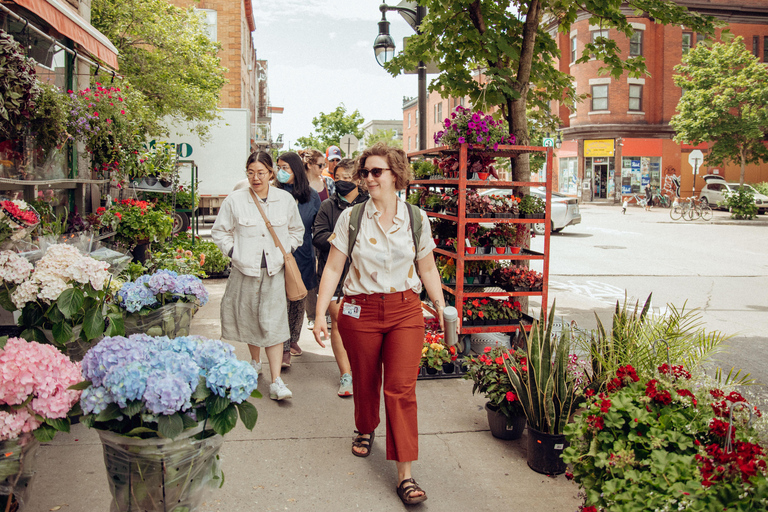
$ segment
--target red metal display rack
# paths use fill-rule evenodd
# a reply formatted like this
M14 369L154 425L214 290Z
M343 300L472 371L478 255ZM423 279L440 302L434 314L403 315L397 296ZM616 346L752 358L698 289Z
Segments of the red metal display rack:
M456 215L428 212L429 216L450 220L457 223L457 252L441 249L435 249L436 253L444 255L454 259L456 263L456 285L442 284L443 289L455 297L456 308L460 310L459 320L461 323L462 315L461 307L464 298L478 297L522 296L541 296L543 315L547 313L551 218L552 148L525 146L499 146L496 151L477 148L469 149L468 144L462 144L459 149L444 146L407 154L410 160L419 157L459 154L459 177L455 179L412 180L406 194L410 194L410 187L458 188L458 211ZM499 218L466 218L466 189L486 189L490 188L511 189L518 187L537 187L546 186L545 219ZM543 253L528 251L524 254L495 254L469 255L465 254L465 228L467 223L497 223L530 224L541 222L545 224ZM496 288L489 290L490 286L480 286L481 291L477 291L478 286L473 286L473 291L465 291L464 276L465 261L487 261L489 260L541 260L543 264L543 283L541 291L519 292L509 292ZM467 167L469 153L499 158L505 157L516 158L523 153L545 153L547 157L546 172L546 179L545 183L486 180L471 180L467 178ZM521 327L530 329L530 325L518 325L460 326L460 336L464 338L474 333L505 332L512 333L518 331ZM469 352L469 343L459 343L463 353ZM433 315L435 310L427 304L423 307Z

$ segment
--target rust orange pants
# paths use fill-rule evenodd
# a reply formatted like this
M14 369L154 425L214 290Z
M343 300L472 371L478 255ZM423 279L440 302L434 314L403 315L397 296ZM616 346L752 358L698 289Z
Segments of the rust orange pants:
M379 424L380 396L383 376L384 399L386 416L386 459L401 462L418 460L418 431L416 395L415 391L424 337L424 322L421 303L417 294L409 291L385 294L355 295L344 298L338 317L339 330L351 364L353 379L356 429L361 433L366 434L373 432ZM345 304L359 307L359 319L344 313Z

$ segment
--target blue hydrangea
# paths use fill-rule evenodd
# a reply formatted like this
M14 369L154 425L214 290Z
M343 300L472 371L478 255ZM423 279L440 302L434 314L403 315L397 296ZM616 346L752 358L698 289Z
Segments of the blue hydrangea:
M152 372L171 373L177 376L183 380L194 390L197 386L200 376L200 368L191 355L184 353L178 353L171 350L168 344L163 345L158 344L150 352L147 359Z
M233 346L218 340L207 339L201 344L196 354L196 359L205 376L209 369L223 361L229 359L236 359Z
M210 368L207 375L207 387L213 392L219 396L227 398L236 403L240 403L247 399L257 386L257 381L258 375L251 365L247 362L234 359L228 359Z
M91 386L82 392L80 400L80 404L82 409L86 414L90 413L97 414L103 411L109 404L113 402L112 396L106 388L99 386Z
M178 284L177 292L182 294L195 296L198 301L204 306L208 301L209 296L207 291L200 278L192 275L180 275L177 280Z
M146 284L153 294L157 295L167 293L179 293L178 290L177 279L178 275L175 271L167 270L159 270L151 275Z
M131 362L118 365L112 368L107 375L104 381L104 385L112 396L114 402L121 408L126 407L128 401L141 399L143 397L149 372L149 368L143 361L131 361Z
M125 283L117 294L118 304L129 312L138 312L143 308L157 305L160 303L153 293L145 284L137 279L137 281Z
M151 372L148 378L144 395L144 399L145 405L148 411L154 414L161 415L171 415L177 412L184 411L191 406L191 398L192 390L187 382L182 378L170 372L159 372Z
M82 361L83 377L96 386L102 386L107 373L113 366L141 360L145 357L148 345L139 341L119 336L105 338L88 351Z
M178 337L172 340L169 340L169 349L175 352L187 354L195 359L199 366L200 363L198 355L197 355L206 339L201 336L192 335L190 336L186 336Z

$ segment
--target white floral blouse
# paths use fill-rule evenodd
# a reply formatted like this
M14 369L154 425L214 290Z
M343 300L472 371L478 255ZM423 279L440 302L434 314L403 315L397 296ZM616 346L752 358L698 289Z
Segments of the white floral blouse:
M393 226L385 233L379 222L381 213L377 210L372 200L366 202L360 229L352 255L352 261L348 275L343 284L343 293L348 295L403 292L410 289L417 293L421 292L422 284L414 266L414 255L416 251L413 242L409 215L404 200L398 197L396 213ZM332 245L346 255L348 254L348 235L350 216L352 208L347 208L342 213L329 240ZM422 229L417 260L421 260L435 248L428 216L421 210L422 222Z

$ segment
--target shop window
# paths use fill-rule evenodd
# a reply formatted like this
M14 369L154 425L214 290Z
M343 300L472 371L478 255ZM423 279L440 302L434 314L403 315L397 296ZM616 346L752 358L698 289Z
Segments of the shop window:
M682 52L684 56L692 47L693 35L691 32L684 32L682 35Z
M578 159L575 157L559 158L559 192L566 194L578 194Z
M642 111L642 92L643 86L636 84L629 84L629 111Z
M570 41L571 44L570 49L570 61L572 65L577 59L577 40L576 36L573 36Z
M643 56L643 31L637 30L633 34L630 39L630 56Z
M592 100L591 111L599 111L608 110L608 85L594 85L591 87L592 91Z

